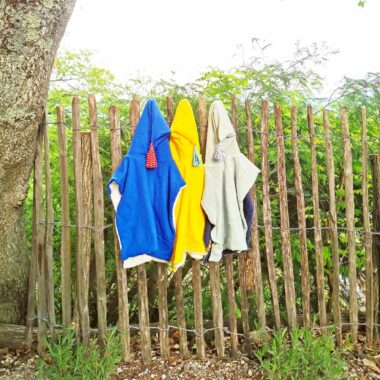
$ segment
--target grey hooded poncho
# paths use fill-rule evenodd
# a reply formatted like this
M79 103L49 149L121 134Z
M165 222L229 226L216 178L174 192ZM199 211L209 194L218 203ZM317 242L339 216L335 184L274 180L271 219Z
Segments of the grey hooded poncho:
M247 224L244 214L243 201L256 179L260 170L241 153L237 142L235 130L221 101L214 101L211 105L209 112L207 137L205 161L205 184L202 202L202 206L209 220L213 226L211 233L211 239L212 243L209 261L218 262L222 258L223 250L238 251L247 250L246 236L247 232Z

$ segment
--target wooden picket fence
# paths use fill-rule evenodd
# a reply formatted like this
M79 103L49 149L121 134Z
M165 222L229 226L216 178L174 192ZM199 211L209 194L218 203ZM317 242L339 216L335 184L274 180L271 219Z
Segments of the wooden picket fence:
M212 327L207 329L203 318L201 274L205 267L200 261L192 260L192 273L194 324L189 328L185 316L182 268L174 273L176 321L168 321L168 270L166 264L156 264L159 313L159 320L154 329L159 332L160 356L166 360L170 355L169 329L178 329L180 354L184 357L189 357L188 334L195 334L196 354L201 360L206 357L205 333L212 333L218 357L225 356L226 335L229 339L230 356L236 356L241 345L246 345L253 329L278 329L287 324L290 328L300 324L313 328L313 311L311 305L311 285L316 291L318 310L318 326L322 331L332 324L335 328L337 344L342 345L342 326L348 325L352 341L356 342L360 324L358 319L355 212L351 146L347 112L343 107L341 117L346 213L347 253L349 268L349 321L343 323L339 273L340 261L336 204L333 148L327 109L323 111L323 122L329 195L329 225L321 226L316 139L312 107L307 107L307 118L311 156L311 191L314 219L312 228L307 228L301 164L298 151L297 108L291 108L291 134L297 207L298 231L301 259L302 315L297 316L294 270L290 235L284 133L280 105L274 105L274 115L277 157L278 194L281 226L273 227L270 187L269 146L269 102L263 101L261 107L261 130L256 134L261 136L261 162L255 162L261 169L262 189L255 186L251 189L255 212L252 230L252 248L248 253L225 256L222 263L208 263L212 313ZM74 97L72 103L72 139L74 178L74 190L69 189L68 155L64 109L58 105L56 123L50 123L44 118L38 132L34 174L33 245L30 275L26 335L26 345L31 345L34 320L38 319L38 350L41 354L45 348L45 338L48 333L54 338L57 328L55 320L53 274L53 224L61 225L60 256L61 260L62 328L71 327L73 321L78 321L80 338L87 344L91 333L88 300L90 251L94 249L96 270L97 328L99 345L103 345L107 330L107 309L104 240L104 230L109 227L104 224L104 184L99 152L98 120L95 96L91 94L88 98L90 131L83 131L80 121L79 97ZM378 263L379 242L376 237L380 228L380 159L378 155L371 156L375 214L370 223L368 184L368 151L365 108L361 110L362 130L362 232L366 261L366 310L365 321L367 342L372 343L378 324L379 295L378 290ZM119 315L118 322L123 360L129 360L131 353L127 271L122 269L117 238L115 233L115 254ZM146 268L144 264L137 267L139 326L133 326L139 331L142 360L147 363L151 361L152 351ZM54 221L53 215L48 132L47 125L56 124L58 138L61 203L60 221ZM122 158L121 143L121 127L118 109L113 105L109 109L109 130L112 171L116 169ZM331 324L326 311L326 281L324 271L322 229L329 230L332 256L332 303L333 319ZM274 257L273 235L280 231L283 265L284 305L280 305L277 268ZM199 98L198 120L202 153L204 153L207 127L206 97ZM248 158L255 161L250 104L247 100L245 105ZM307 230L313 230L316 274L312 285L309 268L310 258ZM132 136L140 117L140 102L134 99L130 106L130 128ZM228 316L223 315L220 268L223 264L225 269L228 304ZM259 237L258 207L262 207L265 252L260 252ZM75 227L75 257L76 277L71 279L71 231ZM264 275L266 271L272 302L270 315L264 301ZM241 323L237 319L236 284L234 280L234 271L237 267L239 280ZM70 220L69 199L73 190L75 197L75 223ZM167 97L167 118L169 125L174 115L173 98ZM232 99L231 118L236 130L238 122L236 99ZM257 321L250 320L249 309L256 307ZM258 204L258 191L262 191L262 205ZM280 306L285 306L286 318L280 312ZM75 298L71 293L75 287Z

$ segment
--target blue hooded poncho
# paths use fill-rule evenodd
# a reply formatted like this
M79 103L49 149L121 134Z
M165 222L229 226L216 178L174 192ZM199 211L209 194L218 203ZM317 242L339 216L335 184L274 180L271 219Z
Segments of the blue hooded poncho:
M134 135L129 152L124 158L107 185L116 213L116 228L119 238L123 268L129 268L151 260L162 262L169 262L172 254L175 233L174 208L176 200L185 184L171 155L169 144L170 130L158 107L156 101L149 100L144 109ZM152 145L157 163L157 168L146 168L148 150L152 150Z

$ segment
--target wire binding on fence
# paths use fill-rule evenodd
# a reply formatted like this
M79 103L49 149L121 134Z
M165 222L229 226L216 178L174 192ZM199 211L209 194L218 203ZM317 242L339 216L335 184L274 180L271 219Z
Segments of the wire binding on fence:
M303 229L296 227L291 227L287 229L281 229L281 227L273 227L270 229L277 231L283 231L298 232L302 230L309 231L320 230L318 231L329 230L333 228L329 226L323 226L319 228L313 227L308 227ZM59 225L63 227L78 228L85 228L92 229L97 231L99 229L92 225L86 225L66 224L57 221L49 222L41 221L36 224L40 224L47 225L45 224ZM355 229L356 230L351 230L345 227L337 227L337 231L351 232L355 232L357 235L362 236L367 234L367 231ZM380 236L380 231L368 231L373 236ZM108 224L101 228L100 230L104 230L114 226L112 224ZM265 229L265 225L258 225L257 228Z
M78 228L86 228L91 229L95 231L98 231L107 229L113 226L113 224L108 224L101 228L98 228L92 225L83 225L67 224L60 222L55 221L51 222L41 221L36 224L40 224L47 225L45 224L52 225L59 225L63 227Z
M332 230L332 227L328 226L323 226L319 228L313 227L308 227L303 229L296 227L290 227L289 229L285 229L293 232L297 232L302 230L307 231L312 231L317 230L321 231L326 230ZM356 230L351 230L345 227L337 227L338 232L340 230L346 232L354 232L358 235L366 235L367 231L355 229ZM380 231L369 231L369 233L373 236L378 236L380 235ZM280 228L282 227L272 227L272 230L277 230L282 231L284 230ZM265 229L265 225L258 225L259 228Z
M200 334L195 329L185 328L175 325L169 324L167 328L163 328L159 326L139 326L132 323L129 327L130 329L140 331L138 330L144 329L169 332L170 330L185 331L199 337L203 337L207 334L213 332L217 330L224 330L222 331L230 336L234 334L240 337L245 339L249 338L249 334L237 333L231 332L227 326L220 327L204 328ZM355 323L351 322L343 322L340 328L334 325L320 326L314 326L310 328L315 331L324 330L338 330L342 331L342 327L347 326L359 326L373 329L375 327L380 327L379 323L373 323L373 327L364 322L359 322ZM42 317L34 316L28 320L41 320L46 323L49 328L52 327L60 329L63 329L63 326L58 324L50 324L50 323L47 317ZM276 330L266 326L262 328L269 332L275 332ZM115 329L119 332L122 332L117 328L107 328L108 332ZM98 329L91 328L89 332L97 332Z
M291 140L293 135L289 134L278 134L275 131L263 132L255 128L253 131L254 134L265 135L277 138L282 137L286 140ZM81 128L73 128L70 124L63 122L49 122L41 125L47 126L52 125L65 125L69 129L73 131L85 131ZM320 133L316 133L313 137L327 139L329 140L338 139L344 140L344 137L341 135L330 134L330 137L326 137L325 135ZM310 139L310 134L306 133L302 133L297 134L297 140ZM90 125L86 128L92 129L91 128L95 127L98 129L111 130L111 128L97 125ZM115 131L121 130L124 131L129 131L131 126L120 126L120 128L112 128ZM380 142L380 137L367 137L364 141L373 141ZM360 136L358 137L351 136L348 138L352 141L358 141L360 142L364 140ZM246 132L246 126L238 126L236 130Z

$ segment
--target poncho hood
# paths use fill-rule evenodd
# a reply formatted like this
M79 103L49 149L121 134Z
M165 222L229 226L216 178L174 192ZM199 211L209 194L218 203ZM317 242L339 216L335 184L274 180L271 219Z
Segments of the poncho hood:
M210 107L209 114L207 134L206 153L205 163L215 162L214 157L219 145L222 145L223 156L231 156L240 153L240 152L236 137L236 133L234 129L222 102L218 100L212 103Z
M170 147L173 158L176 163L181 174L186 183L186 187L182 191L175 208L176 234L172 258L171 259L172 268L175 270L184 263L187 253L196 259L201 259L207 253L203 241L203 234L205 223L205 216L201 206L201 202L204 184L204 168L200 153L200 147L195 118L190 104L188 100L184 99L178 104L171 128Z
M212 226L211 234L212 246L209 261L217 262L221 259L224 250L235 251L247 251L246 237L248 228L244 213L243 201L256 179L259 172L258 168L245 157L240 151L233 126L221 101L214 101L210 106L208 122L205 167L205 186L202 201L202 205Z
M149 100L144 109L134 135L129 152L124 158L108 183L107 187L116 211L116 227L121 249L121 258L125 268L132 267L151 260L162 262L169 262L172 254L175 233L174 216L173 210L177 198L182 188L185 184L171 155L169 145L169 127L161 114L155 101ZM152 168L146 168L147 153L152 144L158 167Z
M178 143L177 145L183 145L185 146L189 144L197 147L198 150L200 150L199 138L194 115L190 102L186 99L182 99L179 103L176 110L175 116L172 123L171 128L171 137L170 141Z
M129 156L146 155L150 145L152 142L158 160L171 158L169 147L167 143L170 132L168 125L161 113L155 100L149 99L146 104L135 132L128 154Z

